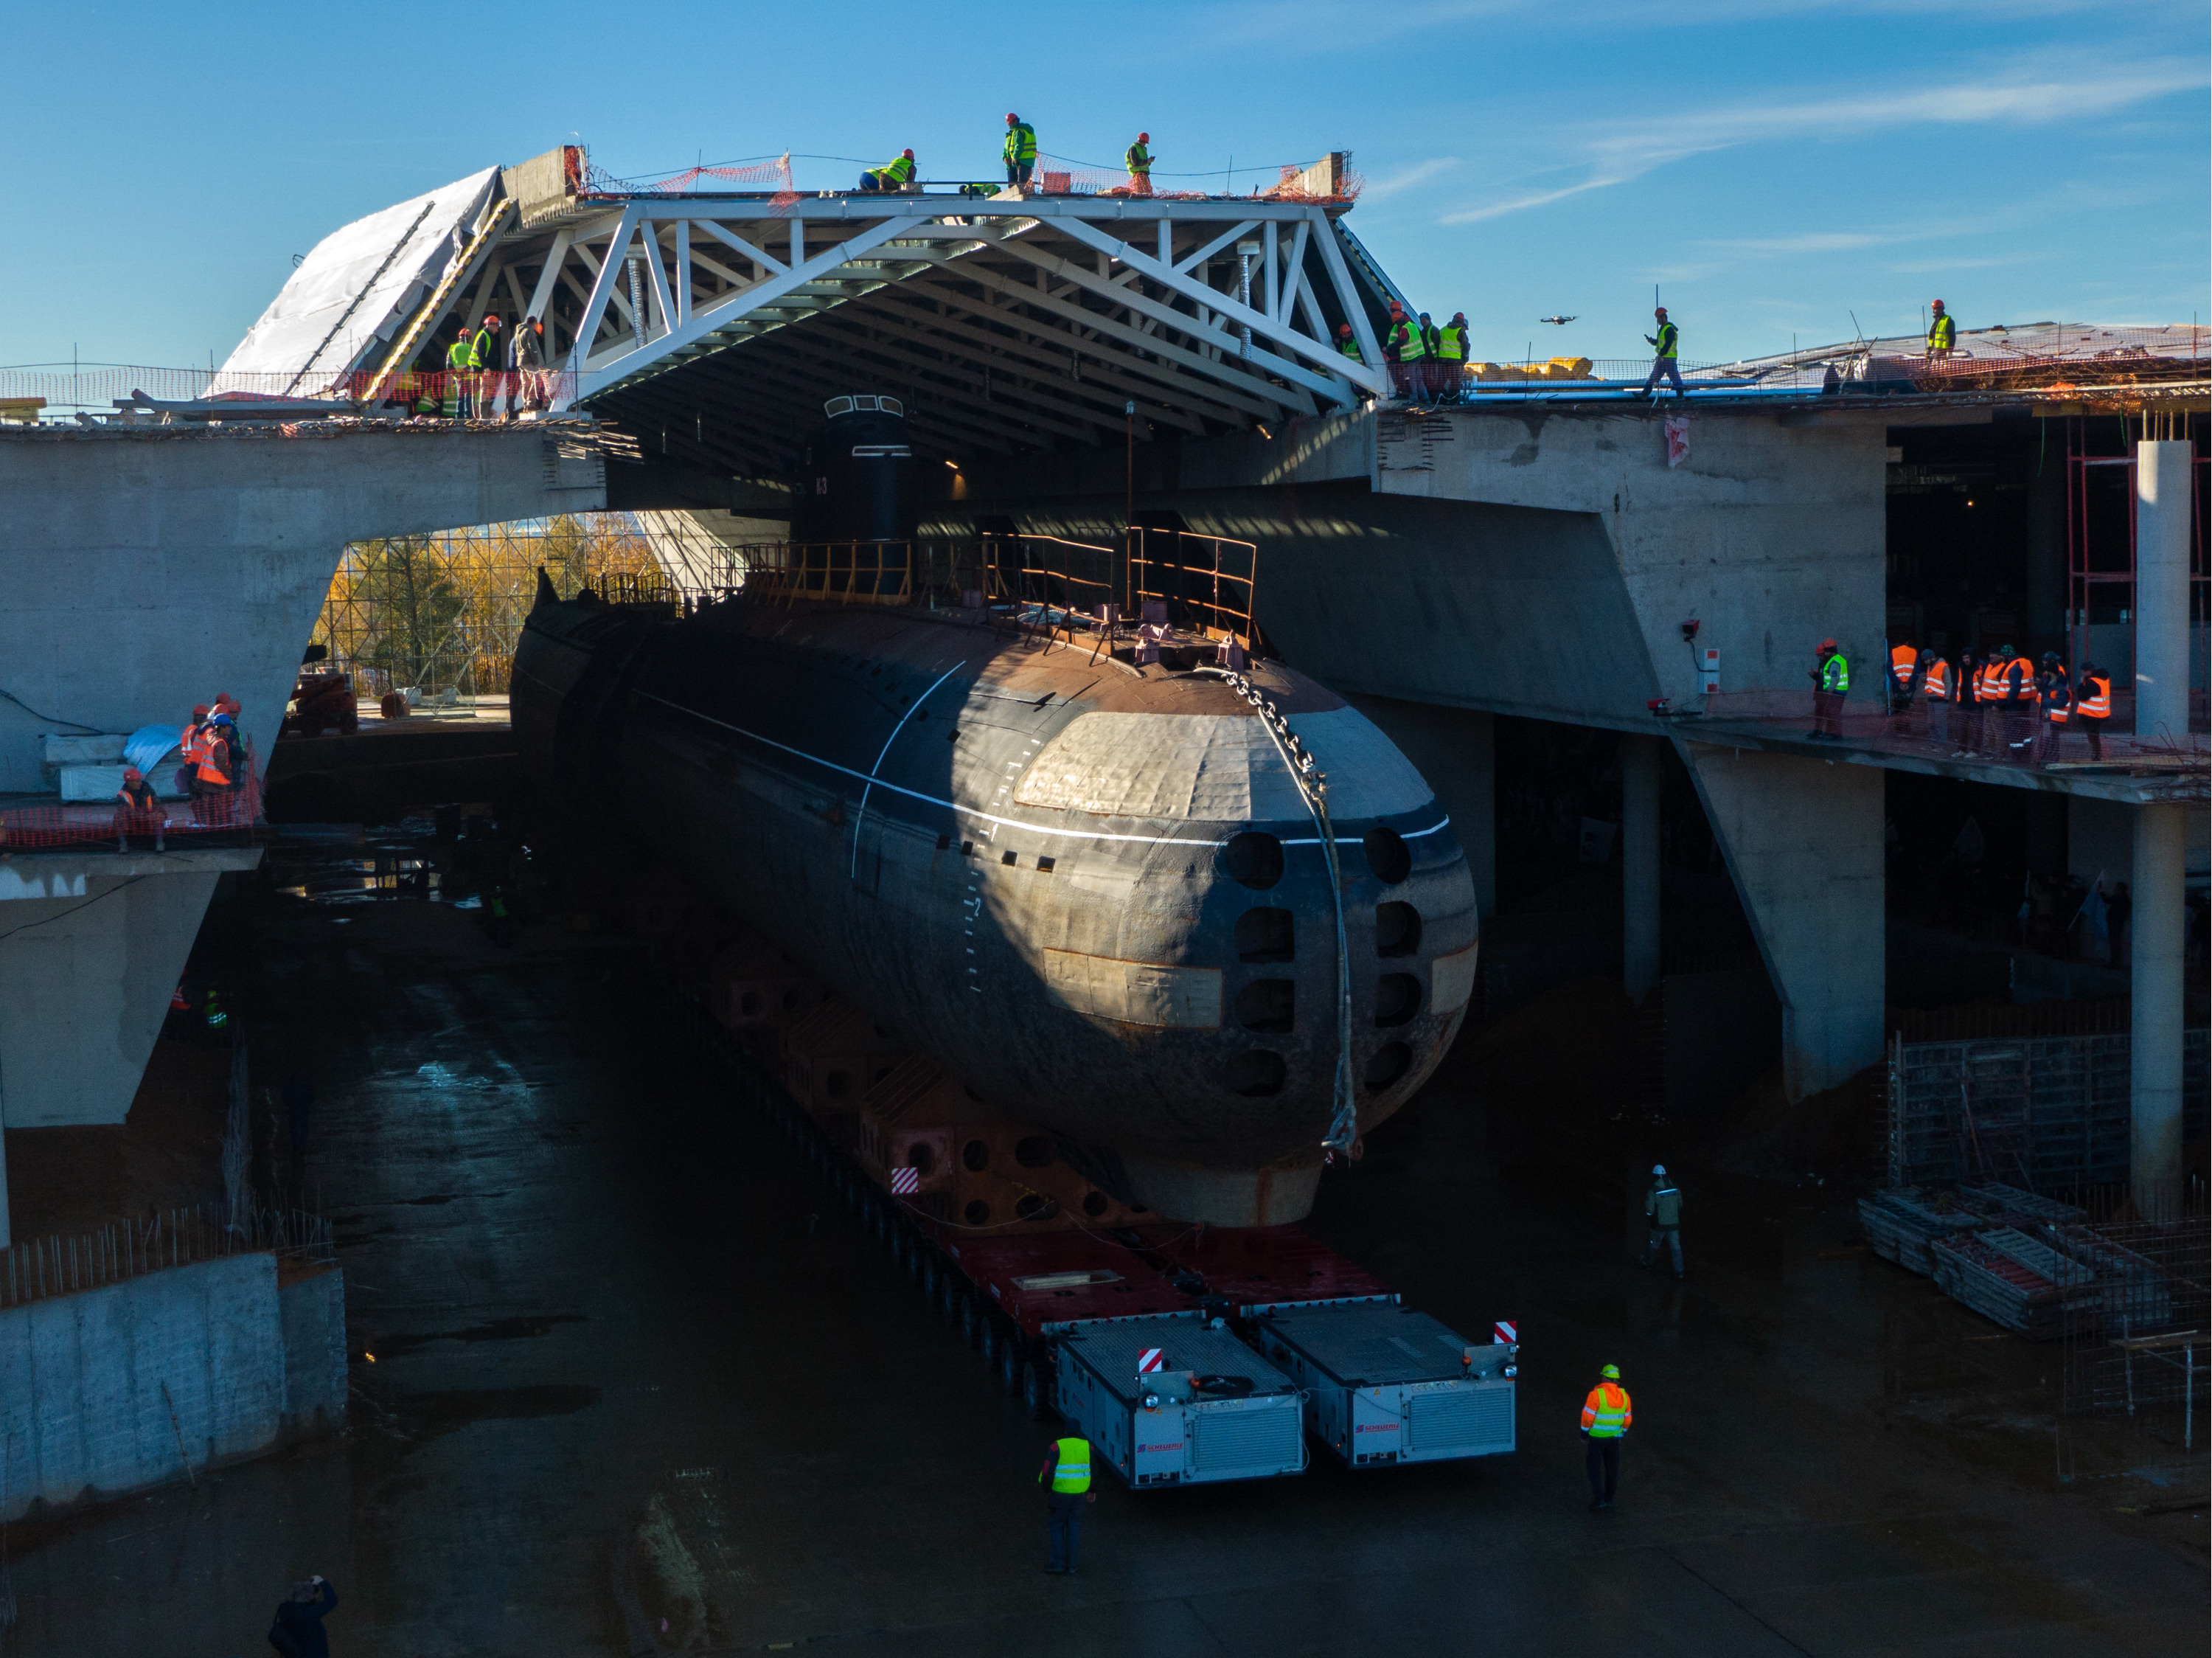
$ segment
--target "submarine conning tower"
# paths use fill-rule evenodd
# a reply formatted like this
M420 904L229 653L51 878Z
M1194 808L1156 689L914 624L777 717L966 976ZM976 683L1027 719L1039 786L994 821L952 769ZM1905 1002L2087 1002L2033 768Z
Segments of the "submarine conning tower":
M833 399L825 432L809 445L792 543L763 552L738 595L680 619L541 594L516 656L514 720L526 753L571 801L590 793L713 891L723 905L1005 1114L1051 1131L1062 1157L1115 1196L1171 1217L1242 1227L1295 1220L1310 1208L1334 1114L1338 1056L1347 1035L1359 1132L1394 1112L1431 1073L1462 1021L1474 989L1477 924L1473 881L1449 819L1419 771L1367 718L1312 679L1272 661L1228 672L1212 658L1236 659L1203 629L1137 629L1034 593L1042 570L1072 570L1069 546L1002 536L978 549L926 549L911 539L913 485L895 399ZM1324 773L1341 885L1333 887L1316 823L1262 708L1273 711ZM1348 1027L1338 1011L1338 902L1352 983Z

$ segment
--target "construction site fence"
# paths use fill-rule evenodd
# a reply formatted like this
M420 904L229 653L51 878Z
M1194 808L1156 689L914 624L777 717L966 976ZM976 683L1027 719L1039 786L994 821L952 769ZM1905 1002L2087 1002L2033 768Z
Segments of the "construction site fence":
M1012 534L960 541L897 539L744 544L727 548L727 580L685 596L698 598L740 590L755 599L937 607L1012 607L1024 622L1061 626L1072 620L1176 630L1215 639L1231 637L1257 649L1254 617L1257 548L1250 542L1174 530L1135 527L1120 546L1081 543L1048 535Z
M0 810L0 852L101 844L118 850L189 850L195 844L232 844L252 841L263 826L262 782L251 773L236 787L189 798L159 801L151 811L126 808L119 802L72 802L9 807Z
M2174 1221L2117 1220L2052 1228L2053 1243L2086 1270L2082 1280L2069 1286L2063 1301L2061 1410L2068 1415L2127 1418L2192 1450L2212 1387L2206 1370L2212 1351L2212 1307L2205 1265L2212 1257L2212 1222L2201 1216Z
M113 1220L88 1231L54 1234L21 1241L0 1251L0 1307L14 1307L102 1288L161 1271L246 1253L265 1253L287 1259L327 1265L336 1260L334 1240L329 1221L301 1208L246 1208L234 1221L220 1205L207 1204L165 1209L138 1220Z
M82 414L130 423L171 418L221 418L219 411L198 408L183 417L158 405L323 404L332 414L381 418L460 418L566 408L574 399L576 377L565 369L454 370L394 373L368 370L337 376L121 365L76 368L61 366L0 369L0 420L20 422ZM315 418L316 411L284 411ZM255 418L247 405L238 418Z

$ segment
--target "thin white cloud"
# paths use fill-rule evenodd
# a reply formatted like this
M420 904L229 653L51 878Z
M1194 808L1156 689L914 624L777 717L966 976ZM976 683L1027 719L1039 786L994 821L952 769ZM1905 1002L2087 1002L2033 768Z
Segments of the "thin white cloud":
M1437 157L1423 161L1378 180L1369 180L1361 192L1361 200L1370 202L1415 187L1442 174L1462 165L1458 157Z
M1446 225L1476 222L1542 205L1587 191L1631 182L1662 167L1697 155L1756 143L1841 137L1927 125L2029 125L2091 119L2154 99L2204 87L2208 77L2201 62L2155 59L2088 68L2067 76L2039 65L2017 67L2009 76L1985 75L1943 85L1822 99L1735 104L1677 114L1660 125L1641 125L1586 137L1581 145L1585 177L1561 188L1470 205L1443 216Z

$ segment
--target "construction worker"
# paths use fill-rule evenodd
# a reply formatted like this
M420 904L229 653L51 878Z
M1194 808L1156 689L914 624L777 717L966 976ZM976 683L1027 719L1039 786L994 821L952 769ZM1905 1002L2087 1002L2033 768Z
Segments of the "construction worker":
M1647 1244L1639 1265L1648 1267L1655 1263L1663 1243L1670 1252L1674 1275L1679 1282L1684 1276L1684 1262L1680 1234L1681 1194L1662 1165L1655 1165L1645 1202L1648 1231Z
M1686 394L1679 370L1679 330L1668 319L1665 307L1658 307L1654 313L1657 331L1656 334L1644 336L1655 350L1655 362L1644 388L1644 393L1656 398L1658 383L1663 376L1671 381L1678 398Z
M1983 699L1983 678L1986 666L1985 658L1971 650L1960 658L1955 698L1959 705L1954 735L1957 744L1953 758L1972 758L1982 751L1982 725L1985 712Z
M2008 643L1999 654L2002 662L1996 681L1999 704L2002 710L2004 758L2013 764L2024 764L2033 759L2036 732L2036 711L2039 701L2035 665Z
M1848 660L1833 637L1821 641L1816 654L1816 665L1810 676L1814 683L1814 724L1810 735L1813 740L1842 741L1841 716L1843 705L1850 686Z
M1364 362L1364 356L1351 324L1347 322L1340 324L1337 332L1338 348L1342 354L1356 362Z
M510 367L514 377L514 394L519 395L526 409L541 411L548 404L544 383L545 349L543 319L535 315L525 317L510 344Z
M1082 1506L1096 1501L1091 1481L1091 1444L1080 1436L1056 1439L1048 1448L1037 1480L1047 1490L1048 1524L1048 1562L1044 1570L1055 1576L1076 1574Z
M238 781L238 751L233 745L234 723L229 714L219 711L213 715L204 730L204 740L197 768L204 804L204 823L220 826L230 822L234 798Z
M1446 389L1455 395L1459 393L1468 351L1469 328L1464 312L1455 312L1450 321L1437 331L1436 353L1439 364L1438 372L1444 381Z
M1921 653L1920 668L1929 736L1940 748L1950 741L1950 710L1956 682L1949 663L1930 649Z
M1006 117L1007 131L1001 153L1007 169L1007 184L1011 186L1025 186L1030 183L1037 151L1036 139L1033 128L1011 111Z
M2059 741L2070 721L2073 696L2066 668L2056 652L2045 652L2039 661L2037 688L2040 720L2034 756L2039 765L2057 757Z
M210 704L195 705L191 719L184 725L179 742L182 762L176 780L188 797L190 814L194 823L204 822L204 790L199 780L198 769L208 740L206 724L213 710Z
M471 350L477 391L476 407L481 418L489 420L496 416L500 380L504 357L500 337L503 325L496 313L486 313L471 342Z
M2103 758L2101 739L2105 725L2111 715L2111 686L2109 673L2093 662L2083 661L2081 670L2081 695L2073 706L2069 723L2078 726L2087 738L2092 760L2101 761Z
M1129 193L1133 196L1148 197L1152 193L1149 178L1153 161L1148 148L1150 134L1142 131L1125 152L1125 165L1129 179Z
M467 419L471 412L469 381L474 361L469 326L465 320L458 325L453 342L450 344L446 357L445 412L448 419Z
M126 766L116 799L113 824L117 835L118 854L128 850L128 837L132 832L153 833L156 852L164 850L163 835L167 820L161 812L153 786L136 766Z
M1428 347L1425 324L1407 316L1394 304L1392 337L1395 345L1401 393L1410 400L1419 400L1425 392Z
M916 164L914 149L910 148L902 150L900 155L881 168L864 172L860 176L859 188L863 192L894 192L905 190L915 176Z
M1889 651L1889 673L1893 730L1899 735L1905 735L1914 694L1919 687L1919 661L1921 654L1908 642L1893 644Z
M1944 302L1939 298L1931 302L1931 320L1926 337L1926 358L1933 363L1946 361L1955 348L1956 332L1954 321L1947 312Z
M1586 1442L1586 1469L1592 1493L1591 1511L1610 1509L1618 1482L1620 1446L1633 1420L1630 1396L1620 1384L1620 1369L1610 1362L1601 1368L1600 1382L1589 1392L1582 1411L1580 1431Z

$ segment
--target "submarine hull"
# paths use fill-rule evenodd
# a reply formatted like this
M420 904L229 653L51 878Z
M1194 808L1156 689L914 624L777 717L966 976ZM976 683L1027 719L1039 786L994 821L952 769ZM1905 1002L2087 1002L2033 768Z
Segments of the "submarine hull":
M1310 1206L1331 1116L1338 1039L1335 910L1317 832L1262 721L1221 676L1133 663L994 625L988 613L732 600L672 622L547 592L532 614L515 660L514 717L526 761L564 802L641 833L745 920L1005 1113L1051 1131L1066 1159L1125 1199L1176 1217L1243 1226L1295 1219ZM1473 985L1477 922L1471 876L1447 818L1415 770L1365 717L1310 680L1271 664L1251 673L1328 777L1352 968L1352 1057L1363 1131L1395 1110L1432 1071L1462 1019Z

